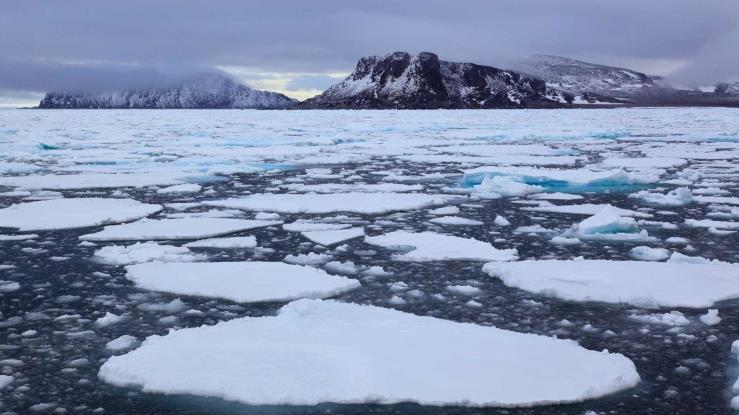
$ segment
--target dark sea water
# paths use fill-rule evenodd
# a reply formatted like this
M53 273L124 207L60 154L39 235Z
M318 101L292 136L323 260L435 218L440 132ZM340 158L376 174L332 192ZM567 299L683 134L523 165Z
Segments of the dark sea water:
M1 279L20 282L20 290L0 294L0 372L16 377L12 387L0 392L0 414L51 413L178 414L582 414L590 410L600 414L729 414L730 387L739 372L735 358L730 355L730 344L739 337L739 301L719 303L721 324L709 327L696 320L705 310L680 309L693 323L674 331L668 326L638 322L627 317L639 310L632 306L566 302L531 294L505 285L481 271L482 263L460 261L412 263L390 261L391 251L364 244L361 239L350 241L346 250L333 252L336 259L366 265L380 265L393 274L382 279L362 278L363 287L337 296L339 300L394 308L415 314L577 340L585 348L622 353L634 361L642 380L636 388L580 404L511 409L419 406L415 404L377 405L322 405L307 407L250 406L211 398L147 394L134 389L113 387L98 380L96 372L109 355L104 343L126 333L140 339L176 328L195 327L240 317L273 315L284 303L239 304L224 300L172 295L135 289L125 277L123 267L105 265L89 260L97 247L79 246L77 236L97 231L100 227L40 232L37 239L19 242L0 242L0 264L15 266L0 272ZM570 215L526 212L510 198L474 201L480 207L463 207L460 215L485 222L485 226L444 226L443 232L488 241L501 238L506 241L493 243L498 248L518 248L521 259L572 258L576 256L617 260L628 259L629 244L591 242L574 246L555 246L540 236L513 233L515 227L538 224L548 228L565 229L584 217ZM298 233L284 232L279 226L240 233L257 237L261 249L201 249L214 261L258 260L281 261L286 255L314 251ZM695 250L689 254L735 262L739 257L739 237L735 234L717 237L701 229L684 228L668 231L649 228L650 234L661 239L678 235L689 239ZM426 293L440 293L449 284L472 284L482 289L481 308L466 307L469 297L449 295L442 301L427 296L399 306L387 303L394 294L388 286L397 280ZM214 199L264 190L268 180L287 179L303 172L299 170L287 170L269 176L235 175L230 180L211 184L215 194L193 196L195 200ZM424 210L371 216L348 213L356 224L370 225L381 220L382 226L366 228L369 235L400 228L420 230L441 229L429 224ZM178 298L205 315L144 311L138 307L146 303L166 303ZM586 193L584 202L609 203L626 208L643 208L621 192ZM164 197L151 190L126 189L129 196L145 203L179 202L183 197ZM130 316L125 322L98 329L91 323L109 311ZM64 191L65 196L107 196L114 190ZM513 223L510 227L493 226L496 215L503 215ZM682 217L687 209L703 210L704 204L671 209ZM656 213L653 220L674 221L675 216ZM282 215L285 222L313 215ZM15 202L12 198L0 199L0 208ZM361 172L361 164L343 167ZM167 241L177 246L187 241ZM450 181L436 186L457 185ZM175 320L159 320L173 315Z

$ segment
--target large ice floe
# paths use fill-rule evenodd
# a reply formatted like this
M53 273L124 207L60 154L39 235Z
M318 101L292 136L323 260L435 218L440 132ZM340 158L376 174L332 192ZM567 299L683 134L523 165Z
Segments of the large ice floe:
M17 187L24 189L75 189L98 188L137 187L143 187L155 185L171 185L182 184L188 175L176 172L163 172L102 173L56 174L0 177L0 185Z
M402 261L434 261L457 260L486 261L509 261L516 260L518 253L516 249L497 249L489 243L469 238L464 238L431 232L419 232L395 231L390 233L377 236L365 237L365 243L395 249L409 251L401 254L393 254L392 259Z
M177 294L221 298L239 302L284 301L301 298L327 298L361 286L357 280L329 274L322 270L307 266L288 264L280 262L217 262L179 263L150 262L126 266L126 277L140 288Z
M240 219L198 217L186 217L173 219L146 219L124 224L107 226L99 232L80 236L80 240L91 241L151 240L187 239L196 239L207 238L253 229L281 224L281 221L246 220Z
M282 404L313 405L324 402L349 403L385 403L414 402L429 405L494 406L510 407L575 402L596 398L635 386L640 380L633 363L623 355L587 350L571 341L409 314L389 309L324 300L299 300L282 307L276 316L237 319L211 326L173 331L166 335L148 337L139 348L124 355L111 357L100 369L99 378L118 386L137 386L146 392L201 395L258 405Z
M350 192L348 193L322 194L258 194L237 198L204 202L205 205L256 211L270 211L282 213L318 213L351 212L370 214L377 214L392 211L414 210L430 206L440 205L455 197L450 195L407 193L364 193Z
M596 260L529 260L509 263L492 262L484 265L483 271L491 276L501 279L506 285L550 297L573 301L595 301L611 303L623 303L650 308L665 307L679 307L706 308L719 301L739 298L739 265L720 263L652 262Z
M107 246L101 248L95 252L93 259L99 262L114 265L124 265L154 261L167 262L191 262L205 259L205 257L200 255L194 254L186 247L181 247L169 245L161 245L155 242L148 242L138 243L126 246L115 245Z
M128 221L138 219L156 213L162 209L161 205L141 203L135 200L127 199L92 198L63 198L59 199L45 200L16 204L0 210L0 227L7 227L16 228L22 231L47 230L87 227Z

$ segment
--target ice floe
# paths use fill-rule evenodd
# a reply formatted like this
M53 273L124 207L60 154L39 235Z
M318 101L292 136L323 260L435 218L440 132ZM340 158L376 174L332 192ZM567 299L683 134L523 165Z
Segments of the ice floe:
M340 276L332 275L313 267L273 262L219 262L173 263L150 262L126 267L126 277L140 288L177 294L221 298L241 302L283 301L301 298L326 298L361 286L358 281Z
M313 405L324 402L349 403L386 403L415 402L428 405L499 406L528 406L582 401L599 397L635 386L640 380L633 363L623 355L587 350L570 341L414 315L378 307L319 300L300 300L284 306L276 316L237 319L211 326L174 331L165 336L150 336L137 350L108 359L99 370L99 378L118 386L137 386L146 392L201 395L256 405L282 404Z
M126 265L153 261L168 262L191 262L205 259L204 256L192 253L187 247L181 247L169 245L162 245L155 242L138 242L134 244L126 246L115 245L107 246L101 248L95 252L93 259L102 263L113 265Z
M621 210L611 206L606 206L594 215L571 227L563 236L566 237L576 237L581 240L609 241L624 242L644 242L655 241L657 238L650 237L646 230L639 230L638 226L635 219L630 217L621 216Z
M185 244L182 246L189 248L231 248L235 249L240 248L255 248L257 245L256 237L252 236L245 236L243 237L235 237L213 238L204 239L191 242Z
M204 202L205 205L218 206L237 209L261 211L265 210L283 213L318 213L351 212L370 214L376 214L394 211L414 210L436 205L440 205L457 196L436 194L400 193L363 193L351 192L349 193L321 194L257 194L244 197Z
M207 238L253 229L281 224L281 221L265 221L222 218L194 217L171 219L146 219L124 224L107 226L99 232L80 236L80 240L91 241L149 240L190 239L196 239Z
M638 199L649 205L668 207L675 207L689 205L693 200L693 193L688 188L682 187L670 191L666 194L652 192L645 190L634 193L629 195L630 198Z
M0 227L7 227L16 228L22 231L63 229L95 226L129 221L145 217L160 211L162 207L156 204L148 204L129 199L85 198L63 198L49 200L37 201L12 205L6 208L0 209Z
M484 265L483 271L494 277L499 278L507 285L542 295L573 301L596 301L612 303L625 303L649 308L664 307L679 307L706 308L721 300L739 298L739 265L720 263L705 263L699 264L685 263L595 260L529 260L509 263L493 262Z
M429 222L436 224L442 225L461 226L480 226L484 224L484 222L472 219L456 216L443 216L435 218L429 220Z
M354 239L361 237L365 235L364 228L359 227L355 228L329 230L307 231L301 233L302 236L318 244L325 246L331 246Z
M395 231L390 233L377 236L365 237L366 243L392 249L411 250L405 253L392 255L393 260L406 261L435 261L458 260L485 261L511 261L517 259L518 253L516 249L497 249L489 243L469 238L464 238L431 232L422 232L418 233L403 231Z
M629 252L630 256L635 259L645 261L659 261L664 260L670 257L671 251L667 249L663 248L654 248L646 246L638 246L633 248Z

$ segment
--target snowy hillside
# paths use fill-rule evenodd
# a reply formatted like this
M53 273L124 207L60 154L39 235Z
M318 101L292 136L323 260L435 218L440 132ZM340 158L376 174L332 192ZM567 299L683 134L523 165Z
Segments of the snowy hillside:
M282 94L256 90L238 83L224 75L212 73L203 73L188 77L165 87L109 92L96 94L86 93L48 93L39 104L39 108L139 108L180 109L250 108L265 109L286 108L294 105L296 101Z
M546 81L548 87L564 91L572 94L597 93L609 96L638 93L646 89L653 89L672 88L659 78L647 75L643 73L627 69L589 63L563 57L548 55L534 55L519 62L517 69Z
M382 56L361 57L354 71L346 79L330 88L322 94L303 102L300 106L306 108L349 108L356 109L379 108L427 109L432 108L498 108L551 107L558 106L557 101L546 96L546 86L541 80L514 72L470 63L458 63L439 60L436 54L423 52L415 56L405 52L397 52Z

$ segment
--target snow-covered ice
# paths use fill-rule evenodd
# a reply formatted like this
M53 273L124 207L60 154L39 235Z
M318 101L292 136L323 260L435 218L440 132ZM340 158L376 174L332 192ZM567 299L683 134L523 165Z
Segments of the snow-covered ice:
M283 213L319 213L352 212L371 214L375 214L393 211L415 210L430 206L443 204L454 197L450 195L407 193L350 193L320 194L258 194L237 198L215 201L204 202L205 205L218 206L229 208L260 211L265 210Z
M464 238L431 232L422 232L418 233L402 231L396 231L386 234L365 238L366 243L392 249L411 250L402 254L394 254L392 259L402 261L434 261L457 260L486 261L509 261L516 260L518 254L516 249L497 249L489 243L469 238Z
M130 221L151 215L161 210L162 206L155 204L148 204L129 199L85 198L64 198L16 204L0 210L0 227L9 227L16 228L22 231L49 230L86 227Z
M267 221L221 218L195 217L187 217L171 219L146 219L124 224L107 226L99 232L79 236L82 241L108 241L141 240L197 239L213 237L253 229L281 224L281 221Z
M499 278L507 285L542 295L573 301L596 301L612 303L625 303L649 308L664 307L679 307L702 308L708 307L719 301L739 298L739 265L716 263L705 263L701 264L628 261L590 260L527 260L507 263L493 262L485 264L483 270L491 276Z
M363 227L354 228L330 230L305 231L300 234L311 241L324 246L332 246L354 239L361 237L365 235Z
M150 290L168 292L176 294L222 298L238 302L282 301L301 298L326 298L361 286L357 280L329 274L313 267L273 262L226 262L172 263L150 262L126 267L126 277L138 287Z
M257 245L256 237L252 236L246 236L242 237L234 237L212 238L198 240L184 244L183 246L189 248L231 248L235 249L242 248L255 248Z
M429 220L429 222L440 225L463 226L480 226L484 224L484 222L472 219L462 217L458 216L441 216Z
M111 357L100 369L99 375L104 381L121 386L139 386L146 392L201 395L258 405L278 404L313 405L324 402L351 403L387 403L410 402L433 405L494 406L525 406L584 401L633 387L641 380L633 363L622 355L584 349L571 341L413 315L389 309L330 301L300 300L284 306L276 316L237 319L212 326L173 331L167 335L148 337L139 348L124 355Z
M95 252L93 259L103 263L114 265L126 265L153 261L166 262L191 262L205 259L206 258L193 253L186 247L181 247L169 245L162 245L155 242L138 242L131 245L113 245L102 247Z

